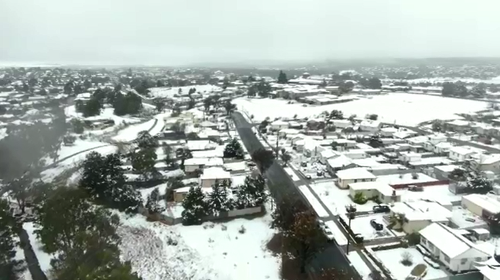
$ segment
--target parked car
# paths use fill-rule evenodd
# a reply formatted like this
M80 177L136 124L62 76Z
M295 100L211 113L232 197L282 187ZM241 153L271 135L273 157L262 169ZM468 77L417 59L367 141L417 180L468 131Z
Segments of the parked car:
M323 176L323 172L321 171L317 171L317 176Z
M325 235L326 236L328 241L330 242L334 240L334 236L332 232L328 227L324 226L323 229L323 231Z
M364 239L364 238L360 233L356 233L354 237L355 242L358 243L363 243Z
M428 257L424 257L424 261L432 267L436 269L439 269L440 267L440 265Z
M301 167L307 167L307 162L302 162L301 165Z
M423 255L427 257L431 256L430 255L430 254L422 245L418 244L416 246L417 251L418 251Z
M309 180L312 178L311 175L305 175L305 178Z
M385 204L381 204L373 206L373 212L376 213L389 213L391 211L389 206Z
M380 222L379 224L375 219L372 219L370 222L370 223L375 230L379 231L383 230L383 226Z

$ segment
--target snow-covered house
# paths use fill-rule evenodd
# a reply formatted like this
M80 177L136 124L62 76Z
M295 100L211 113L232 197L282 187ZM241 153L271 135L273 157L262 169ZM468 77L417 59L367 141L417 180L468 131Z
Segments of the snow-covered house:
M278 120L276 120L270 124L270 130L276 131L277 130L285 129L289 127L289 123L284 121Z
M379 121L371 120L364 120L360 123L360 127L362 131L375 132L379 131L382 125L383 124Z
M353 183L349 184L349 194L352 200L355 198L356 194L360 193L368 199L376 197L383 203L387 204L397 202L401 200L401 194L396 192L390 185L383 183L378 182L369 182Z
M208 140L188 140L186 144L186 148L187 148L191 151L196 151L211 150L215 149L218 145Z
M332 124L337 128L344 128L351 127L352 125L351 121L347 120L340 120L334 119L336 120L332 120Z
M223 166L223 158L214 157L212 158L194 158L186 159L184 163L186 173L192 173L197 171L198 170L202 170L205 168L212 167Z
M477 262L475 267L476 267L483 276L483 280L493 280L500 279L500 255L499 255L495 252L494 256L491 258L483 262Z
M335 139L333 142L333 144L336 150L339 151L344 151L350 149L356 148L356 147L358 143L357 142L353 140L346 139L340 138L342 139Z
M454 120L452 121L446 122L445 125L447 129L450 129L457 132L464 132L471 129L471 123L467 121L461 120Z
M375 181L377 177L371 173L365 168L352 168L348 169L342 170L336 172L336 175L338 179L337 184L339 188L346 189L349 187L349 184L360 182L371 182Z
M470 195L463 196L461 202L462 207L468 210L474 214L481 217L493 215L500 213L500 202L496 196L485 195L477 194L468 194Z
M332 150L330 149L325 149L319 153L319 159L318 159L322 164L326 164L327 160L331 158L336 157L338 154Z
M446 206L434 201L414 200L416 201L395 202L391 208L391 216L401 217L404 219L397 224L405 233L410 234L416 232L418 232L432 223L437 222L448 224L452 217L452 213Z
M472 147L466 146L454 146L449 149L449 153L448 157L453 160L460 162L462 162L470 158L471 155L478 153L478 149L473 149Z
M208 121L204 121L199 124L199 126L202 128L218 129L216 128L218 127L217 123L212 122Z
M478 262L486 261L489 257L489 253L483 251L476 245L453 229L440 223L433 223L420 231L420 244L426 249L452 272L462 272L476 269L475 264Z
M327 169L332 175L339 170L355 167L355 165L352 160L344 155L337 155L336 157L330 158L326 161Z
M200 177L200 186L204 188L210 188L215 184L222 181L227 180L231 180L231 176L230 172L226 171L221 167L210 167L212 168L207 168L203 170L203 174Z
M313 158L318 157L321 151L325 150L325 147L322 147L319 142L311 138L305 138L304 141L304 145L302 149L303 154L308 157L312 157Z
M473 156L471 160L471 165L475 170L483 172L490 171L497 175L500 174L500 154L492 154L488 155L484 154L479 154L481 155Z
M84 93L81 93L76 96L75 101L80 100L85 102L86 101L90 100L92 96L92 94L88 92Z

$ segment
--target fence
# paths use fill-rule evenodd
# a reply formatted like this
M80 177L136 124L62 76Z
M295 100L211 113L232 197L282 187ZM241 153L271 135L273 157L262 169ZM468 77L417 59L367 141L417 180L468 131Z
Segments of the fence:
M213 221L229 219L243 217L263 213L265 210L264 206L257 207L253 207L220 212L218 216L214 216L210 215L203 218L202 219L203 222L208 221ZM178 224L182 222L182 217L174 217L159 213L153 214L149 214L146 208L139 209L139 213L145 216L149 219L153 221L158 221L169 225L173 225Z

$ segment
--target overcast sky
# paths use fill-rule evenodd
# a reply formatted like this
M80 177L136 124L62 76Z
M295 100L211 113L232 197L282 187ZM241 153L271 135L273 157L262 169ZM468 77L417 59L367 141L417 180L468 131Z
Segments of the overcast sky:
M85 64L138 64L179 65L210 62L225 63L263 61L288 61L354 58L377 58L475 56L500 56L500 0L492 0L276 0L0 0L0 62L80 63Z

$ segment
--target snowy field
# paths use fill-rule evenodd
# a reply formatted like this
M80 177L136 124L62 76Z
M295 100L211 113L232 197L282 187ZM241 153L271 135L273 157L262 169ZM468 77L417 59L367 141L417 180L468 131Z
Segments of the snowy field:
M270 215L249 220L245 219L237 219L223 223L205 223L199 226L190 226L186 227L181 225L170 226L156 222L147 222L143 216L126 217L122 216L122 224L119 229L119 234L122 238L121 250L123 259L132 261L133 269L139 272L144 280L162 280L166 279L193 280L249 280L260 279L279 280L280 259L266 249L266 245L275 232L268 227L271 221ZM239 232L242 226L246 229L244 233Z
M111 146L107 146L98 148L84 152L69 158L59 163L54 167L44 170L41 174L43 180L49 182L53 180L57 176L64 172L64 171L73 167L76 167L79 163L83 162L88 154L94 151L99 153L102 155L106 155L114 153L117 151L117 147L109 145Z
M343 111L345 117L355 113L358 117L363 117L367 114L378 114L380 120L384 122L411 125L415 125L425 121L436 119L453 119L457 118L457 113L464 113L473 112L486 109L487 102L438 97L425 95L415 95L403 93L391 93L386 95L374 96L371 99L365 98L345 103L316 106L309 105L305 108L302 103L287 104L288 100L276 99L260 99L238 98L232 102L241 110L246 110L248 114L253 115L256 120L262 120L269 116L272 119L279 117L293 117L296 113L298 117L312 117L319 114L324 111L330 111L335 109Z
M214 91L219 91L223 89L219 87L212 85L191 85L193 86L177 87L171 87L149 88L151 96L156 97L171 98L175 96L173 95L179 94L179 89L181 89L183 94L187 94L191 88L196 88L196 93L206 94L210 93Z
M151 120L144 122L144 123L132 125L118 132L118 134L112 138L113 140L123 142L128 142L132 141L136 139L139 132L144 131L149 131L153 126L156 127L155 123L155 119L151 119Z
M77 138L73 145L69 146L66 146L62 145L58 153L58 157L57 160L50 159L45 163L47 164L51 164L55 162L66 158L79 153L83 153L88 150L92 149L96 149L100 147L106 146L110 145L107 143L95 141L87 140L82 140Z
M385 267L387 267L395 278L399 280L404 280L410 273L413 268L418 264L422 263L427 265L427 274L423 279L429 280L441 278L448 276L445 272L439 269L435 269L429 266L423 259L423 255L414 248L398 248L394 249L378 251L375 251L375 255L381 260ZM413 265L409 266L404 266L401 262L403 252L408 252L412 257Z

